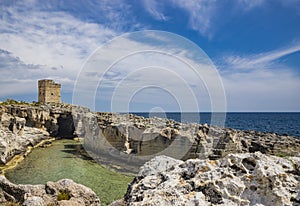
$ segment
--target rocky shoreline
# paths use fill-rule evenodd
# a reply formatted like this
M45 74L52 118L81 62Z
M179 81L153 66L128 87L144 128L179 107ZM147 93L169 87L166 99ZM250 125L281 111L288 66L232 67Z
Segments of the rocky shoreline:
M85 148L96 158L117 162L119 164L126 163L121 166L137 173L139 169L143 164L156 156L164 155L179 159L185 160L193 158L216 160L224 157L228 154L237 153L251 153L258 152L282 157L289 156L300 156L300 139L291 136L255 131L243 131L227 128L221 128L204 124L189 124L177 122L169 119L155 118L146 118L130 114L96 113L83 114L79 110L75 114L76 123L81 126L76 126L76 131L78 135L84 137Z
M146 163L141 169L138 175L133 181L129 187L124 199L127 205L224 205L222 206L232 205L300 205L300 158L296 157L286 158L286 159L273 156L265 155L259 152L254 153L236 154L230 154L219 160L209 160L191 159L184 162L164 156L157 157Z
M179 205L183 204L198 205L300 205L300 164L300 139L289 136L283 136L272 133L263 133L255 131L243 131L198 124L186 124L167 119L155 118L145 118L129 114L96 113L82 107L63 104L34 106L26 105L0 105L0 164L4 165L18 155L23 156L28 147L33 147L42 141L53 138L84 138L84 147L88 153L100 162L119 165L121 168L138 174L129 187L124 199L112 204L114 205ZM45 186L30 186L14 185L1 176L0 183L0 203L7 201L26 202L29 191L42 190L29 201L37 200L45 202L38 205L52 204L57 205L91 205L82 200L62 201L57 201L57 193L48 194ZM93 205L100 205L100 200L92 195ZM71 180L62 180L58 183L60 189L55 191L63 190L61 182L69 182L72 186ZM16 193L12 191L21 191L23 187L23 192ZM72 197L77 195L70 193ZM142 170L138 168L143 165Z
M0 166L5 164L17 155L21 155L25 153L28 147L33 147L45 140L49 140L55 137L73 137L73 123L71 119L71 110L69 107L61 105L62 108L41 106L11 105L1 106L0 104L0 147L1 151L0 158ZM59 129L59 122L60 121L61 126Z
M85 205L98 206L102 204L96 194L89 188L83 185L76 183L69 179L63 179L56 182L48 182L44 185L18 185L14 184L7 180L4 176L0 176L0 186L1 190L0 195L0 203L22 203L22 206L45 206L49 205L68 206L80 206Z

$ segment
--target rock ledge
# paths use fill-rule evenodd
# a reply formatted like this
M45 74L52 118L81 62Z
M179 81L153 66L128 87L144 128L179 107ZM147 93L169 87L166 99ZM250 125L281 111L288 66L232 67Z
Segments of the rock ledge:
M300 205L300 157L282 158L271 156L256 152L257 153L234 154L230 154L219 160L209 160L191 159L184 162L169 158L161 157L157 157L146 163L142 168L139 174L130 185L125 198L126 205L227 205L268 205L272 206L277 205Z

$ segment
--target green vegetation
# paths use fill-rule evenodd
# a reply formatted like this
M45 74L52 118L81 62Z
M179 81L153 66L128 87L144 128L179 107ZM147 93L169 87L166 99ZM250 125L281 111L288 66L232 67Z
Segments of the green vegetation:
M3 105L3 106L10 105L31 106L38 107L42 105L49 106L53 106L57 107L68 108L72 106L71 104L65 103L43 103L35 101L29 102L21 101L7 98L4 102L0 101L0 106Z
M7 99L3 102L0 101L0 105L5 105L3 106L8 105L19 105L34 106L40 106L41 104L41 103L34 101L31 103L26 102L24 101L20 101L12 99L8 99L10 98Z
M57 197L58 202L59 201L64 200L69 200L70 198L69 192L64 190L62 192L61 190Z
M42 104L39 102L34 101L29 105L34 106L40 106Z
M275 156L282 157L283 158L292 156L293 155L283 152L278 153L274 154Z
M12 99L6 99L6 101L0 103L0 105L29 105L29 103L27 103L24 101L19 101Z

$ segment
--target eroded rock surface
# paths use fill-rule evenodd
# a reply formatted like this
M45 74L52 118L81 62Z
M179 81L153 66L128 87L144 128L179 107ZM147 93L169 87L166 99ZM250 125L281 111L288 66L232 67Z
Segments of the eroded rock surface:
M173 120L158 118L145 118L134 115L90 112L87 108L61 104L54 106L43 106L36 107L12 105L0 106L0 164L4 164L16 155L24 153L28 146L33 146L45 139L52 137L76 137L84 138L84 148L100 155L98 157L106 157L106 164L114 165L123 169L129 167L128 171L136 172L138 167L153 157L159 155L166 155L185 160L190 159L185 162L164 156L159 156L146 163L130 186L124 200L119 201L114 204L143 205L271 205L300 205L300 187L299 183L300 165L300 139L289 136L253 131L242 131L199 124L191 124L179 123ZM97 205L101 203L90 191L77 186L70 180L42 185L14 185L1 176L0 181L0 201L13 201L20 202L24 205L46 205L53 202L57 205ZM67 191L72 199L57 201L58 194ZM285 159L268 155L289 156Z
M254 152L259 151L266 154L270 154L292 156L299 156L300 146L300 140L294 137L279 135L274 133L270 133L254 131L243 131L226 128L221 128L204 124L192 124L180 123L173 120L160 118L146 118L130 114L126 115L107 113L97 113L98 124L102 132L108 141L115 147L126 151L129 153L135 153L143 155L159 152L174 144L175 153L179 153L176 149L181 150L187 146L188 151L183 159L198 157L207 157L211 159L221 158L230 153ZM119 144L120 140L124 142L121 148ZM175 140L180 140L177 144ZM148 148L152 147L150 152ZM116 139L119 138L119 142Z
M300 138L272 133L253 131L243 131L227 128L222 128L205 124L199 124L193 123L189 124L177 122L173 120L160 118L146 118L130 114L96 113L85 113L77 110L75 119L78 126L75 126L77 134L85 138L85 148L93 152L97 153L102 157L107 155L109 159L115 159L120 162L126 162L127 165L132 164L136 164L136 169L147 161L156 156L165 155L184 160L192 158L198 158L216 160L232 153L253 153L258 151L264 154L269 154L279 156L300 156Z
M0 165L6 163L16 155L21 154L25 152L28 146L33 146L39 143L43 140L49 139L50 137L48 132L44 130L25 126L26 121L24 118L14 117L5 113L2 116L2 120L0 124Z
M76 107L71 105L65 104L59 104L55 105L43 105L39 106L19 105L10 105L0 106L0 116L10 115L15 118L22 118L25 122L25 126L30 127L42 129L48 131L51 136L55 137L59 136L60 137L73 137L74 125L72 115L72 107Z
M225 205L268 205L273 206L278 205L300 205L300 157L294 157L285 159L256 152L257 153L234 154L230 154L219 160L209 160L191 159L184 162L163 157L157 157L146 163L141 169L140 173L132 182L125 197L126 205Z
M74 137L74 125L71 112L72 110L70 105L63 105L56 106L44 106L12 105L0 106L0 165L6 163L16 155L25 153L26 149L30 146L34 146L44 140L54 137L65 138Z
M74 206L78 205L83 206L100 206L101 202L95 193L89 188L83 185L76 183L69 179L63 179L56 182L48 182L44 185L17 185L10 182L3 176L0 176L0 204L4 204L10 202L18 203L23 206L45 206L49 205L66 206Z
M102 156L107 156L107 160L115 158L120 162L128 161L135 164L134 167L137 168L155 156L162 155L167 155L178 159L201 158L218 159L223 157L230 153L260 152L279 156L300 156L300 138L280 135L273 133L265 133L254 131L241 131L233 129L216 127L205 124L193 124L180 123L173 120L160 118L146 118L130 114L122 114L91 112L86 108L72 105L61 104L57 105L26 106L12 105L0 106L0 133L0 146L1 150L0 157L2 163L7 162L12 156L21 152L27 146L33 145L43 139L48 135L43 131L49 132L49 136L63 138L67 138L80 137L84 138L84 145L86 149ZM14 139L14 143L19 137L20 146L13 145L9 139Z

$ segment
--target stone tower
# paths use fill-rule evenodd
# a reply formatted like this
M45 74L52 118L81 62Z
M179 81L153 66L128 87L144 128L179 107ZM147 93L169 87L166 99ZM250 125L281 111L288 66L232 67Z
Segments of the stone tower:
M57 83L56 83L52 80L45 79L43 80L39 80L38 83L38 102L43 103L60 103L61 101L61 97L60 93L61 85Z

